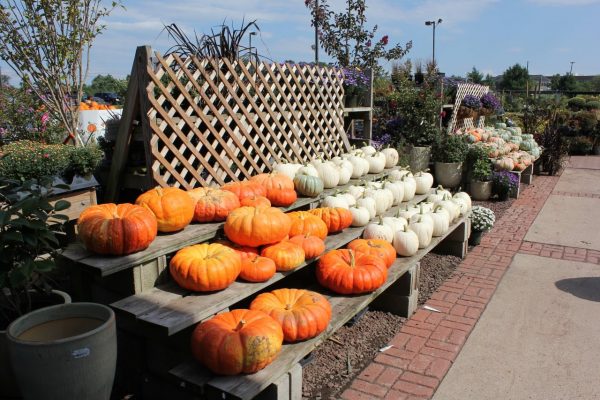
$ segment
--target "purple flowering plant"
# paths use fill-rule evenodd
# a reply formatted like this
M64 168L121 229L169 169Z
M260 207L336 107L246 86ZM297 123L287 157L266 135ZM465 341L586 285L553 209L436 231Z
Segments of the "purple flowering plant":
M500 101L491 93L487 93L482 96L480 100L482 107L492 110L495 112L502 109L502 106Z
M370 79L363 71L357 68L343 68L344 82L344 87L346 95L360 94L365 91L369 85Z
M512 173L508 171L500 171L498 172L494 172L492 178L493 184L497 192L504 192L512 190L517 188L519 183L519 178L517 174Z
M461 103L461 105L469 108L477 110L481 108L482 104L479 98L473 95L467 94L464 98Z

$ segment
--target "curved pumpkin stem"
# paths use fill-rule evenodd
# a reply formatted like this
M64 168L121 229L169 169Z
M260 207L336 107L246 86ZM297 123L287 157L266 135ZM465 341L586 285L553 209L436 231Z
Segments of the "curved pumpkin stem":
M353 250L349 250L350 258L350 267L353 268L355 267L355 255Z
M247 322L243 319L241 319L235 329L235 331L238 331L242 329L246 323Z

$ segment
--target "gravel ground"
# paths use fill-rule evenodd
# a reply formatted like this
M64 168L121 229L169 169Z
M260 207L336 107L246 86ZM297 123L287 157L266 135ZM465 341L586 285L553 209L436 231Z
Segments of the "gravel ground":
M328 400L339 399L341 394L358 374L374 359L379 349L387 345L399 330L405 319L392 314L379 311L368 311L352 326L344 326L333 335L335 341L329 340L317 348L312 354L313 360L303 368L303 399ZM421 260L420 282L419 291L419 304L422 305L453 272L462 260L458 257L444 256L430 253ZM498 221L515 200L511 198L507 201L474 201L472 205L479 205L487 207L493 210Z

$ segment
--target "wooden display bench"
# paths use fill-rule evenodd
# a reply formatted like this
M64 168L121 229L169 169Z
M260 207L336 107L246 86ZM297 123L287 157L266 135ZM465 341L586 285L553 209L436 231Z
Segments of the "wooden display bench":
M526 168L522 171L508 171L517 176L518 180L518 184L516 189L512 190L509 195L513 198L518 198L521 191L521 183L529 184L528 185L532 183L533 179L533 163Z

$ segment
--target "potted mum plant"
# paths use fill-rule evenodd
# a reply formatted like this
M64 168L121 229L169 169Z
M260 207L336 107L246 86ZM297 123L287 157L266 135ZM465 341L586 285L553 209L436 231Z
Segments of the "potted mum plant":
M461 102L457 117L460 119L469 118L474 118L480 110L482 106L480 99L476 96L468 94L463 99Z
M361 101L368 88L369 79L365 73L358 68L343 68L344 78L345 107L349 108L358 107L361 103Z
M491 180L492 170L492 165L489 159L478 159L474 164L471 172L470 193L474 200L483 201L487 200L491 197L492 191L492 184Z
M435 179L438 185L451 188L459 186L462 180L462 169L468 150L468 145L461 136L455 135L446 135L436 142L434 146L433 152L435 163Z
M491 93L488 92L482 96L480 100L481 104L481 113L486 116L495 114L497 112L502 108L501 102Z
M493 187L493 192L498 195L498 200L503 201L508 200L509 194L517 189L519 184L519 179L517 175L512 173L508 171L501 171L497 172L494 172L492 177Z
M491 209L481 206L473 206L471 212L470 216L471 222L471 234L469 238L469 243L472 245L479 245L481 241L481 238L484 232L490 230L493 226L495 222L495 217L494 213Z

